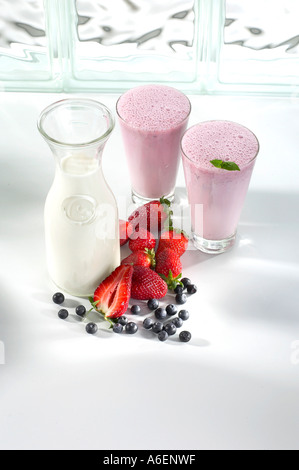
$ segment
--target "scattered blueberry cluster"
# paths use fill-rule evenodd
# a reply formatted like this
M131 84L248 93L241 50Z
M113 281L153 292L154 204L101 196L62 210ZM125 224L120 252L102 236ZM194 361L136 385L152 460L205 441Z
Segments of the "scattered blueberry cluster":
M96 323L92 322L89 322L86 326L86 332L89 334L94 334L98 331L98 327ZM64 302L65 298L63 294L59 292L58 292L53 295L52 299L54 303L58 304L62 304ZM78 305L75 310L76 314L80 317L82 318L84 317L86 313L86 309L84 305ZM59 310L58 315L59 318L64 320L68 317L69 313L67 309L63 308Z
M192 284L191 280L187 278L183 278L180 282L184 285L183 286L179 284L174 290L176 297L175 297L177 304L182 304L186 303L187 299L187 295L183 291L186 290L188 294L192 295L196 293L197 291L197 286L194 284Z
M144 320L143 325L144 329L151 330L157 334L159 340L163 341L167 340L169 336L176 334L178 328L182 327L184 322L189 318L189 312L185 309L178 312L177 307L173 304L170 304L165 307L167 308L159 307L154 311L155 319L148 317ZM191 338L190 332L186 331L182 331L179 335L179 339L183 342L188 342ZM163 319L164 320L177 314L178 313L178 316L174 318L169 322L163 323ZM148 306L151 311L155 299L153 299L148 302Z
M143 327L156 333L160 341L164 341L176 333L178 328L182 327L184 322L189 318L189 312L185 309L178 311L177 305L170 304L165 307L160 307L158 299L150 299L147 303L149 310L154 311L155 319L148 317L143 321ZM175 290L175 300L179 306L187 302L187 295L183 292L186 290L189 295L197 293L197 287L187 278L183 278L181 282L184 285L178 285ZM123 332L124 328L127 333L133 334L137 332L138 328L135 322L128 322L128 318L123 315L113 327L113 331L118 334ZM188 331L181 331L179 336L180 341L187 342L191 340L191 333ZM139 314L141 311L140 305L132 305L131 310L131 314ZM171 317L174 317L169 323L163 323L163 321ZM179 315L175 317L176 314Z
M184 322L189 318L189 312L183 308L180 312L175 304L170 304L165 307L160 307L158 299L150 299L147 303L149 310L154 312L155 319L148 317L143 321L143 327L148 330L152 330L153 333L157 334L159 340L164 341L177 332L177 329L182 327ZM187 302L187 296L184 291L191 295L197 293L197 287L186 277L181 280L182 285L178 285L174 290L176 302L179 306ZM134 334L138 331L138 327L136 323L128 320L127 316L123 315L118 318L113 326L113 331L119 334L124 331L129 334ZM97 324L93 322L89 322L86 326L86 332L89 334L95 334L98 330ZM56 292L52 298L53 302L60 305L64 302L65 298L61 292ZM181 331L179 335L180 342L189 342L192 334L188 331ZM75 310L77 315L82 318L86 315L86 309L84 305L78 305ZM67 309L63 308L58 311L58 317L64 320L68 317L69 313ZM131 306L130 310L133 315L137 315L141 313L141 307L136 304ZM174 316L170 322L163 323L163 320ZM176 313L179 315L175 317Z
M136 323L131 321L129 322L127 317L124 315L117 319L117 323L113 326L113 330L114 332L119 334L123 332L124 328L127 334L134 334L138 331L138 327Z

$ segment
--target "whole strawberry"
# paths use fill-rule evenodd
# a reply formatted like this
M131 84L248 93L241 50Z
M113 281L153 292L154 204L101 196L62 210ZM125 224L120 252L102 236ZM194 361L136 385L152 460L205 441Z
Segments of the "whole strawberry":
M129 222L120 219L119 222L119 232L120 246L122 246L126 244L129 238L128 227L129 229Z
M118 267L99 285L95 291L92 303L95 309L104 315L105 319L113 319L122 316L128 308L130 297L133 268L131 265L123 265Z
M153 234L145 229L141 228L139 228L139 230L133 232L130 237L129 242L129 247L132 252L139 251L144 251L146 248L150 250L154 249L156 244L156 240Z
M155 251L152 249L145 248L144 250L136 251L135 251L131 254L122 260L121 264L127 264L135 266L138 265L148 267L155 267Z
M143 228L147 230L152 232L161 231L164 226L168 227L172 225L171 217L173 212L170 210L171 202L163 197L159 200L151 201L143 205L138 208L132 213L128 219L132 226L133 230L138 230L138 228Z
M174 251L168 248L167 248L157 253L156 258L156 271L168 285L169 289L174 290L179 283L180 285L180 279L182 276L182 264L179 255Z
M141 300L157 299L164 298L168 290L167 284L156 272L149 268L142 266L135 266L133 273L131 289L131 298Z
M160 237L157 252L157 254L167 248L175 251L180 258L184 254L187 248L189 240L188 237L184 231L176 229L172 229L162 233Z

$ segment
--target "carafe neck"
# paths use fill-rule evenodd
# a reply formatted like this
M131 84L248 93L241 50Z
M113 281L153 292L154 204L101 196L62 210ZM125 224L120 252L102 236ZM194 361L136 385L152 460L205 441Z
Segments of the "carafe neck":
M109 109L104 105L93 100L77 98L73 98L59 101L49 106L42 112L38 121L38 128L41 134L49 146L60 168L67 173L80 176L90 172L101 166L101 158L106 143L114 127L114 119Z
M101 169L102 165L102 156L105 145L106 142L102 142L100 145L83 147L79 148L65 147L62 148L52 143L48 142L49 145L56 162L57 168L67 175L74 176L84 176Z

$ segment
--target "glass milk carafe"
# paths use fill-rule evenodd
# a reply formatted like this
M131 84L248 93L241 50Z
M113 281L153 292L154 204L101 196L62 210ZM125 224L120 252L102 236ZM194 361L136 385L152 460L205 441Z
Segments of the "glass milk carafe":
M42 112L38 122L38 129L48 144L56 160L55 178L46 199L44 217L47 264L50 276L55 284L61 289L75 296L90 296L102 280L110 274L120 263L120 251L118 227L118 214L117 205L113 194L106 182L102 170L102 154L106 143L114 127L114 119L106 106L93 100L76 98L62 100L49 106Z

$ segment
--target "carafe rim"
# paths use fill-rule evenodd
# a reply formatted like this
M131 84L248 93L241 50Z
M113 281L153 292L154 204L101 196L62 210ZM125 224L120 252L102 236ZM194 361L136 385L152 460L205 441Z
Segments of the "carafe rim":
M110 109L104 104L96 100L87 98L64 98L66 99L59 100L51 104L45 108L43 110L40 114L37 123L37 127L40 133L45 140L50 143L63 147L74 148L76 149L94 145L99 144L106 140L109 136L113 130L115 126L115 120L112 114ZM102 134L98 137L89 141L76 143L64 142L55 138L51 136L44 130L43 123L46 118L51 111L56 108L67 105L68 104L75 104L83 106L92 106L98 109L104 109L106 112L109 119L109 125L107 130Z

